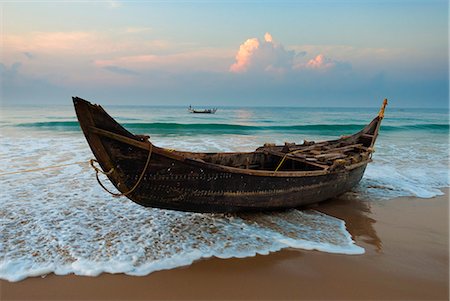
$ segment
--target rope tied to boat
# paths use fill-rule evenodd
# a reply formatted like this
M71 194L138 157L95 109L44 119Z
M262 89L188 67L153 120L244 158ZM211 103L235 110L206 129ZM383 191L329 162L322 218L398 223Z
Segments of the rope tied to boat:
M276 168L274 172L277 172L282 165L285 161L288 155L294 154L303 151L301 150L294 150L296 151L289 152L285 154L280 162Z
M38 168L23 170L14 171L10 172L2 173L1 172L0 177L2 176L16 174L24 173L41 171L43 170L52 169L69 166L74 165L86 164L90 162L88 161L80 161L76 162L70 163L55 165Z
M116 193L112 192L103 185L99 178L99 173L101 173L108 176L112 174L115 170L114 166L109 170L105 172L99 168L94 165L94 162L98 163L97 159L92 159L89 161L91 166L95 171L96 173L96 177L97 181L102 188L107 192L112 195L112 196L117 197L125 196L133 192L139 185L144 177L146 171L147 171L150 161L152 153L153 146L152 143L149 143L149 148L148 153L147 160L143 169L137 181L130 190L120 193Z

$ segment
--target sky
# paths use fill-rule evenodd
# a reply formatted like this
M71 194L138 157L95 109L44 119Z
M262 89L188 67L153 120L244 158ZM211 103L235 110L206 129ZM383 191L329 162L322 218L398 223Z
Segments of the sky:
M246 1L0 1L1 27L0 74L2 104L69 104L73 95L103 104L254 106L377 107L387 97L393 107L416 107L449 108L448 1L442 0L378 0Z

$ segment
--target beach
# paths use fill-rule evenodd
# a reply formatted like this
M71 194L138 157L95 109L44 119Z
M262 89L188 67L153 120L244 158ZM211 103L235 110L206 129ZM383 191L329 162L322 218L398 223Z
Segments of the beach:
M1 280L1 300L62 300L139 299L212 299L221 300L234 299L257 300L306 299L339 300L357 299L385 300L448 300L449 295L448 214L449 189L443 189L445 194L428 199L413 197L401 197L390 200L367 201L346 197L326 202L311 208L343 220L355 243L365 249L365 253L360 255L346 255L296 249L286 249L266 255L257 255L253 257L224 259L212 258L196 261L191 265L168 270L154 272L146 276L132 276L104 273L97 277L76 276L72 275L60 276L32 277L15 283Z
M121 299L418 299L448 299L448 114L442 110L391 109L383 123L372 162L368 165L361 183L337 199L307 208L272 213L238 214L201 214L142 207L124 197L115 199L100 187L88 162L93 156L79 127L71 105L37 107L11 106L2 107L0 178L2 188L0 200L0 272L2 300ZM200 152L251 151L267 142L282 144L286 141L329 140L340 134L353 133L364 127L379 110L352 108L265 108L223 107L213 116L194 116L181 107L129 106L108 106L113 116L132 132L151 135L152 142L161 147ZM114 189L105 177L100 177L107 187ZM294 118L300 115L305 116L301 121Z
M393 1L110 1L3 1L0 5L2 20L2 52L0 64L0 300L449 300L449 239L450 162L448 1Z

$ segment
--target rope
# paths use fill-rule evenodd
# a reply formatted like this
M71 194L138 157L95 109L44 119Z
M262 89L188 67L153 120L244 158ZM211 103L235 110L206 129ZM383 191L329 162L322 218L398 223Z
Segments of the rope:
M149 143L149 152L146 163L142 172L139 178L132 188L126 192L120 193L114 193L107 189L101 182L99 178L99 172L107 176L113 173L114 169L114 167L109 170L109 171L105 172L98 168L94 165L94 162L98 162L97 160L93 159L90 160L90 164L94 169L96 172L96 177L97 181L102 188L107 192L114 196L115 197L125 196L133 192L138 186L143 178L146 171L149 165L152 152L152 147L153 147L152 143Z
M274 172L277 172L280 167L281 167L285 160L288 154L284 155L284 156L277 167L276 168Z
M284 162L287 156L291 154L294 154L298 152L300 152L303 150L298 150L294 151L291 152L287 153L286 153L276 168L274 172L277 172Z
M15 171L11 172L8 172L0 174L0 177L6 175L17 174L21 173L34 172L49 169L58 168L73 165L85 164L89 162L90 161L80 161L76 162L58 165L48 166L45 167L32 169Z

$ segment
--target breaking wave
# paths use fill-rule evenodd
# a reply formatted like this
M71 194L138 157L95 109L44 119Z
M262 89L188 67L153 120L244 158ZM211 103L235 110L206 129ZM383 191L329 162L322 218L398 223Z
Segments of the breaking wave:
M157 134L178 134L182 135L187 134L195 134L197 135L210 133L217 134L253 134L256 132L311 133L317 133L327 135L350 133L356 132L364 128L365 124L318 124L269 126L261 125L246 125L222 123L145 123L127 122L122 124L125 128L139 132L147 132ZM70 131L80 131L79 124L77 121L51 121L45 122L22 123L16 126L25 127L40 129ZM442 132L449 131L449 124L440 124L432 123L430 124L415 124L398 126L388 125L382 125L382 131L396 132L397 131L440 131Z
M14 174L0 179L3 192L0 199L0 279L19 281L25 278L53 273L60 275L70 274L94 276L104 273L125 273L131 275L146 275L154 271L168 269L191 264L193 261L214 256L219 258L248 257L277 251L284 248L294 248L344 254L364 254L364 249L356 245L342 220L314 211L293 210L267 214L260 213L235 215L190 213L141 207L125 198L117 199L105 193L98 185L86 159L92 156L82 137L61 136L52 138L1 137L5 143L0 146L0 153L5 154L5 160L0 161L0 173L9 169L7 162L16 156L14 151L19 146L22 157L16 169L36 168L59 164L68 160L87 162L60 169L51 169L39 174L33 173Z
M317 212L292 210L280 213L236 215L188 213L140 207L125 198L119 199L110 197L99 187L89 166L85 163L61 169L52 169L42 173L27 173L10 175L0 179L0 278L14 281L50 273L62 274L95 275L105 272L145 275L154 271L187 265L198 259L214 256L222 258L251 256L277 251L285 247L348 254L358 254L365 251L355 244L343 221ZM302 124L286 124L287 121L299 123L296 112L287 117L289 110L257 114L258 118L235 118L189 119L193 116L180 117L161 111L158 122L146 123L147 113L133 109L134 115L120 112L121 116L130 115L137 118L117 118L131 132L152 134L157 146L193 151L249 151L266 142L300 141L305 136L335 136L357 132L365 126L366 116L358 117L352 112L309 112L303 115ZM450 186L448 151L448 114L439 112L398 111L384 122L372 162L368 167L361 183L349 195L366 200L384 200L400 196L413 196L428 198L441 194L440 188ZM43 111L41 115L33 112L18 118L16 110L1 121L0 142L0 173L88 160L92 154L71 111L67 113Z

